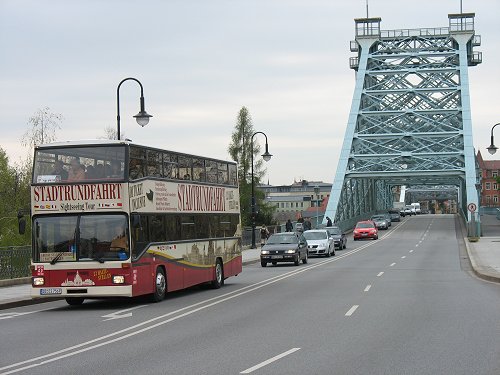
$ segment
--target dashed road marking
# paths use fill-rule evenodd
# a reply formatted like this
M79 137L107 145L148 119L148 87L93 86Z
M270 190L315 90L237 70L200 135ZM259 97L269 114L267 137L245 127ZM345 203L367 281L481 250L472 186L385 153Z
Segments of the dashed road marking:
M406 257L407 256L402 256L401 259L405 259Z
M360 305L353 305L345 315L346 316L350 316L356 311L359 306Z
M395 263L393 263L389 266L392 267L397 264Z
M385 273L383 272L379 272L381 273L377 274L377 277L379 277L383 275Z
M260 363L241 372L239 373L242 374L248 374L263 367L272 363L299 350L301 349L299 348L293 348L291 349L278 355Z
M370 289L372 285L367 285L365 289L364 288L364 292L368 292Z
M411 253L415 250L410 250L409 253Z

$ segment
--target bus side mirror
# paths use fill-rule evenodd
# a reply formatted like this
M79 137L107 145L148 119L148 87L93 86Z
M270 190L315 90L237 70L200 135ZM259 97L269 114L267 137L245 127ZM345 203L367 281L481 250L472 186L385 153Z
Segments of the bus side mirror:
M17 215L18 221L18 230L21 235L25 234L26 226L26 221L21 210L19 210Z

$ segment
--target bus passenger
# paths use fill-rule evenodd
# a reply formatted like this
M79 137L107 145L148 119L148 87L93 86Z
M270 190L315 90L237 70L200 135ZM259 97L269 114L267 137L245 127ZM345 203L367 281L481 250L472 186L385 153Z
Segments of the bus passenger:
M95 172L95 178L97 179L104 178L104 165L100 163L96 165Z
M130 162L129 178L132 179L136 179L144 177L140 160L138 159L131 159Z
M121 165L120 161L117 160L113 160L111 163L111 168L110 168L108 177L113 178L118 178L122 177Z
M77 158L71 160L70 167L68 174L68 181L73 181L84 180L85 178L85 167L80 164Z
M64 165L62 161L63 160L56 160L54 164L54 168L50 175L54 175L62 177L61 178L61 180L67 180L68 178L68 172L64 169Z

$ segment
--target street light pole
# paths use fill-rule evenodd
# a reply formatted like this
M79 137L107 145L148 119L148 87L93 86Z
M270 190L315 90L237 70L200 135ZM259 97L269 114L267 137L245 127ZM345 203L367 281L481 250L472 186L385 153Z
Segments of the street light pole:
M498 148L494 145L494 138L493 131L496 126L500 125L500 123L496 123L491 129L491 143L489 147L487 148L488 152L492 155L495 154Z
M252 235L252 241L251 248L254 249L256 248L255 229L256 224L255 221L256 211L256 207L254 185L254 171L253 150L253 139L256 134L260 134L264 135L266 141L265 146L265 152L261 155L266 162L270 160L272 156L268 150L268 144L267 135L262 132L254 132L251 138L251 213Z
M318 185L315 185L314 188L314 192L316 195L316 208L317 206L316 213L317 213L316 218L316 229L320 228L319 227L319 193L320 189Z
M140 111L137 115L133 116L136 120L139 125L143 127L149 123L149 118L153 116L148 114L145 110L144 98L143 93L143 87L140 81L135 78L130 77L122 80L119 84L117 88L117 140L120 140L120 108L119 91L121 86L124 82L128 80L132 80L138 83L140 87L141 92L140 101Z

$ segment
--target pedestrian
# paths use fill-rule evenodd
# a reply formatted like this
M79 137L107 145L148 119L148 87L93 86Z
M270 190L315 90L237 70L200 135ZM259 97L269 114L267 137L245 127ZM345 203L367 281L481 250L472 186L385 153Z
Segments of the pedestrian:
M265 245L266 241L269 236L269 231L265 225L262 225L260 232L261 234L261 247Z
M286 232L292 232L293 230L293 225L290 219L288 219L286 223L285 229L286 227Z
M332 225L332 222L330 218L328 217L326 217L327 221L327 222L326 226L329 227L333 226Z
M309 218L306 218L303 225L304 231L309 230L311 230L312 226L311 222Z

